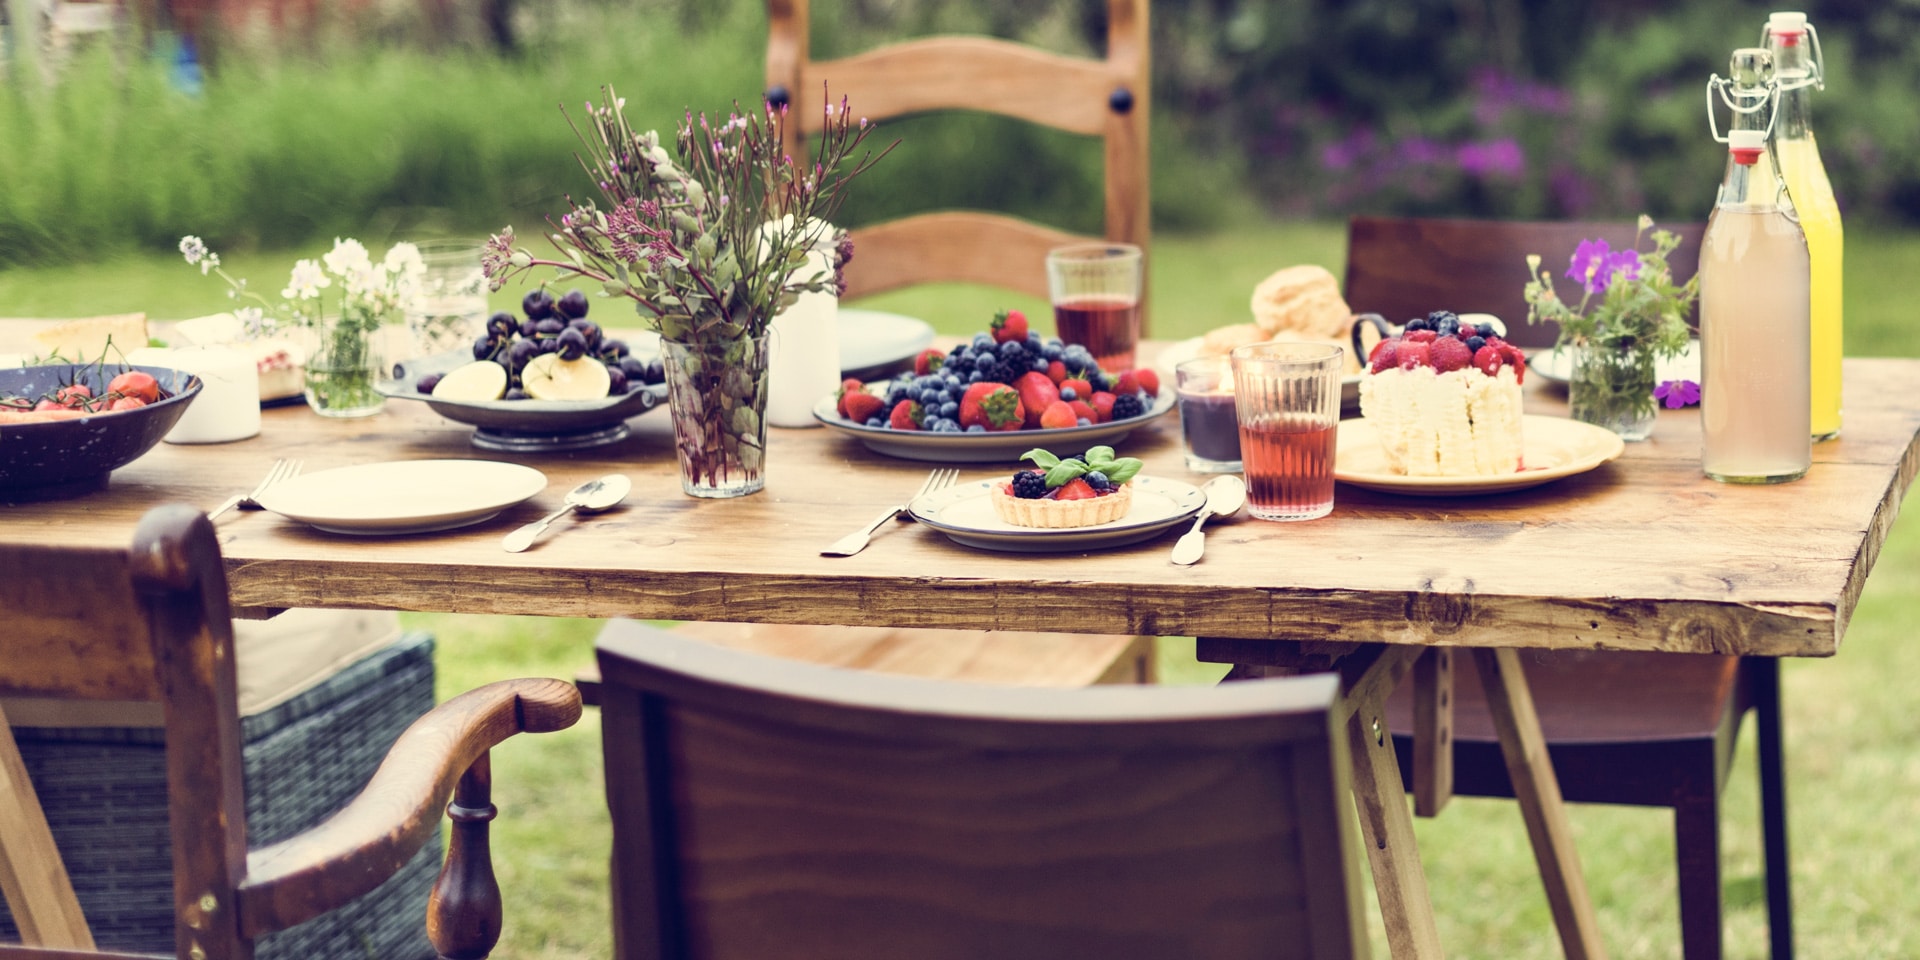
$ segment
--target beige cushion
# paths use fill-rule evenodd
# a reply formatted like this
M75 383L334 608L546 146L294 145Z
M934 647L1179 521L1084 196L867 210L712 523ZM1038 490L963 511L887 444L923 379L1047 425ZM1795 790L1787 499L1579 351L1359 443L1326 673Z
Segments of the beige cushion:
M239 708L242 717L261 713L308 689L392 641L400 634L397 614L385 611L290 609L266 621L234 620ZM14 727L157 727L163 724L160 704L143 702L104 702L34 698L0 699L0 708Z

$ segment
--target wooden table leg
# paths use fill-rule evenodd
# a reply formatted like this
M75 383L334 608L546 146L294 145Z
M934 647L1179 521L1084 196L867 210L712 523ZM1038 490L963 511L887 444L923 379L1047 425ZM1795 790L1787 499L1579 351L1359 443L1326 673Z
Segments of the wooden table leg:
M95 946L20 755L4 713L0 711L0 887L24 945L92 951Z
M1413 831L1413 824L1386 720L1383 695L1358 702L1348 721L1355 801L1393 960L1442 957L1434 914Z
M1477 649L1472 651L1517 799L1531 839L1546 895L1568 960L1600 960L1606 956L1566 817L1565 809L1517 652L1510 649Z
M1414 808L1416 816L1435 817L1452 797L1454 778L1453 723L1453 651L1445 648L1435 648L1427 651L1414 666L1413 784Z

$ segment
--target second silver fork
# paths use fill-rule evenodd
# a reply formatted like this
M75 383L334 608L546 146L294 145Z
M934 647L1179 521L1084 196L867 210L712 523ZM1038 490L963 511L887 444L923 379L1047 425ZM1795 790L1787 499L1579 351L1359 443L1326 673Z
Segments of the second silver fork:
M820 555L840 557L855 555L867 546L874 531L887 521L903 513L913 501L932 493L952 486L957 480L959 471L955 469L939 469L931 472L917 492L904 503L890 508L868 524L822 550Z
M299 474L302 468L302 461L283 458L275 461L266 477L250 492L234 495L207 515L210 521L235 506L257 509L261 506L255 500L275 484L290 479Z

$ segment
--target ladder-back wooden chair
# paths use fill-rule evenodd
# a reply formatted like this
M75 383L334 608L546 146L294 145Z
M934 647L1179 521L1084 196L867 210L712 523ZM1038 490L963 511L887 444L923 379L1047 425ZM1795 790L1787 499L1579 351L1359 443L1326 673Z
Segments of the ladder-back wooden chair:
M1563 797L1569 801L1669 807L1673 809L1683 947L1688 960L1718 958L1722 953L1719 799L1743 719L1750 710L1756 718L1771 956L1783 960L1793 956L1778 663L1773 659L1631 652L1528 652L1525 669ZM1436 309L1493 313L1505 321L1516 343L1551 346L1558 329L1528 326L1522 289L1527 281L1526 255L1539 254L1564 300L1578 302L1580 285L1563 277L1568 256L1584 239L1606 239L1615 250L1633 245L1634 223L1548 223L1355 217L1349 224L1347 298L1356 311L1377 311L1397 323ZM1474 671L1456 671L1452 791L1473 796L1512 796L1512 788ZM1413 715L1411 698L1404 688L1390 702L1390 714L1403 771L1411 780ZM1668 261L1681 282L1695 273L1704 223L1663 225L1683 239Z
M490 866L486 832L491 818L489 748L515 733L563 730L580 716L578 693L558 680L510 680L482 687L440 705L403 733L363 793L330 819L303 834L250 851L243 795L241 741L227 582L213 527L197 509L170 505L146 514L127 547L0 546L0 615L0 695L103 701L159 701L165 718L168 807L175 875L176 956L181 960L247 960L256 938L318 916L369 892L407 863L438 828L441 806L451 795L453 828L446 863L424 915L429 938L444 957L483 958L501 931L501 897ZM0 717L0 882L25 944L0 946L4 960L75 960L138 955L96 952L4 719Z
M1060 691L966 685L797 664L702 644L636 622L616 621L599 638L607 794L612 819L615 956L621 960L822 960L1032 958L1365 958L1346 737L1331 722L1338 680L1327 675L1208 687L1116 687Z
M874 121L935 110L972 110L999 114L1104 140L1105 222L1103 239L1134 244L1146 251L1149 244L1148 128L1150 107L1149 0L1108 0L1107 54L1101 59L1067 56L1000 39L952 36L916 39L825 62L810 59L809 0L769 0L768 101L790 106L787 129L789 154L802 157L802 140L824 127L824 96L848 97L855 112ZM846 271L849 298L930 282L961 281L1000 287L1048 299L1045 253L1055 247L1091 240L1004 214L941 210L854 230L857 255Z

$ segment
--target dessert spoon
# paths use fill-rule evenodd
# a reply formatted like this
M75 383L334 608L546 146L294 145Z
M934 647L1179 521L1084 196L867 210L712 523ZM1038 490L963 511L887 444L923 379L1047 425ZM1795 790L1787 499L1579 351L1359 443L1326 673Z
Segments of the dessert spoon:
M609 509L625 498L631 487L629 478L620 474L612 474L580 484L566 495L564 505L541 519L517 529L504 537L503 548L508 552L523 552L557 518L570 511L590 513Z
M1216 477L1203 486L1206 501L1190 530L1177 541L1172 551L1171 559L1175 564L1189 565L1201 559L1204 549L1204 532L1202 527L1210 516L1228 516L1238 511L1244 503L1246 496L1246 485L1240 476L1229 474Z

